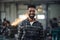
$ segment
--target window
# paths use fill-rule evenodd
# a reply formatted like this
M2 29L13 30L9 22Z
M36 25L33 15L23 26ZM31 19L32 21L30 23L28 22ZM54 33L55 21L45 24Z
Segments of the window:
M37 15L37 19L45 19L45 15Z
M19 18L24 19L28 18L27 17L26 15L19 15Z

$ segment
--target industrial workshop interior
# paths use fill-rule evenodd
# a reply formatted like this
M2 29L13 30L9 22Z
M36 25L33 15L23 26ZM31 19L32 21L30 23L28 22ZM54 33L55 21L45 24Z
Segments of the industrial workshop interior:
M0 40L60 40L60 0L0 0Z

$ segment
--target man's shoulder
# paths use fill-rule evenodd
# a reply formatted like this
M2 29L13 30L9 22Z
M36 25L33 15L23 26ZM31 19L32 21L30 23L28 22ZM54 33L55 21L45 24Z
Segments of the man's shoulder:
M35 22L41 24L41 22L37 21Z
M20 24L24 24L27 23L27 19L26 19L22 21L21 20Z
M22 20L24 21L21 21L19 25L21 26L25 25L26 21L27 20Z
M40 25L41 27L42 25L42 23L38 21L36 21L36 24Z

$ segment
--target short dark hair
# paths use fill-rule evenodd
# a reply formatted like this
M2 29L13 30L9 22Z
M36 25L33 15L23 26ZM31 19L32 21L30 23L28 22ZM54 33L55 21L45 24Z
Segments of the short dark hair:
M36 8L36 6L34 5L28 5L28 8Z

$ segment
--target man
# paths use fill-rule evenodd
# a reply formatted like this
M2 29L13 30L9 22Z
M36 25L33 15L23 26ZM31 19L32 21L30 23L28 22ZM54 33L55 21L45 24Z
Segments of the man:
M29 17L23 21L21 22L20 27L22 27L21 29L20 28L18 30L20 30L18 31L19 33L18 33L19 35L18 35L19 37L18 37L19 40L43 40L43 37L42 36L43 36L43 28L40 22L37 21L34 17L35 17L35 10L36 10L36 7L34 5L30 5L28 6L28 15ZM28 27L26 30L23 30L24 28L23 28L23 25L25 28L26 26L29 27L29 26L33 26L29 29ZM36 30L36 28L38 29L38 27L40 27L40 29L38 30L39 32L35 31ZM34 25L36 27L35 29L34 29ZM35 30L33 31L33 29ZM33 28L32 28L33 27ZM19 32L20 31L20 32Z

